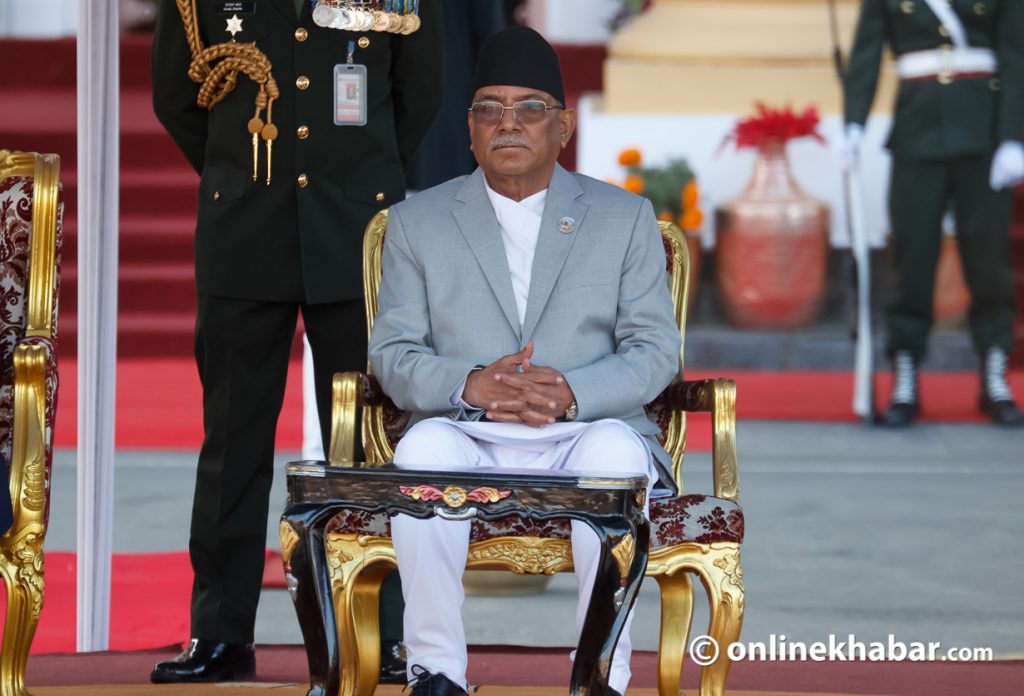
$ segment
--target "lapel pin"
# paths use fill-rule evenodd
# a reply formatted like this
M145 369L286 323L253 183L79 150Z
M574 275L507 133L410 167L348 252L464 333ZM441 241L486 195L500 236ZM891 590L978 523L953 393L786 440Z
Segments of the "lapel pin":
M576 221L571 217L566 216L559 219L558 226L559 231L563 234L572 234L575 230Z

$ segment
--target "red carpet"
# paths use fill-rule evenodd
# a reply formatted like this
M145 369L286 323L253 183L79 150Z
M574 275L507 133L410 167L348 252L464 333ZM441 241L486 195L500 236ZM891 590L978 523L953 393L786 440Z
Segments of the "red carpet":
M1001 661L984 663L912 662L780 663L735 663L728 681L729 693L755 691L779 691L805 693L885 694L897 696L1015 696L1024 682L1024 661ZM37 656L29 660L27 682L30 687L67 686L82 684L140 684L140 693L149 691L144 685L154 662L173 656L174 650L169 648L144 652ZM519 648L507 646L470 647L469 681L484 686L561 686L568 683L570 664L564 650ZM269 687L271 683L305 684L307 678L305 654L300 646L259 646L257 660L258 679ZM650 652L637 652L633 654L631 687L649 689L656 685L656 655ZM696 694L697 670L689 662L684 668L683 685L689 694Z
M200 386L194 364L188 359L124 359L118 362L116 445L123 448L197 449L202 439ZM791 420L850 422L856 420L850 411L852 380L849 374L838 372L762 372L727 370L713 372L691 370L690 379L727 375L737 381L738 417L744 419ZM976 407L977 377L974 373L925 373L921 379L925 422L984 422ZM302 427L301 362L291 363L283 410L279 419L277 444L279 449L297 450L301 447ZM61 382L55 438L57 447L75 447L76 441L77 362L65 359L60 362ZM706 452L710 447L710 417L705 414L690 415L689 450ZM1024 371L1010 374L1010 381L1017 394L1024 394ZM878 394L888 394L891 375L880 373L877 382Z
M163 646L187 640L189 631L189 599L193 577L186 552L150 554L115 554L112 567L110 645L113 650L136 650ZM39 625L32 647L32 654L75 651L76 641L76 554L69 552L51 552L45 554L45 598ZM6 598L0 592L0 615L6 612Z
M183 358L159 359L121 359L117 367L117 419L115 435L116 446L122 448L198 450L202 440L201 389L195 365L191 360ZM75 447L77 442L77 364L75 360L64 359L59 362L60 382L55 439L56 447ZM301 449L302 431L301 361L293 361L290 365L284 403L278 426L277 445L278 449L295 450Z
M189 603L193 574L186 551L161 553L114 554L112 566L110 645L112 650L141 650L181 643L189 638ZM45 601L31 654L74 652L76 640L76 554L69 552L50 552L45 554ZM284 588L284 578L280 557L277 553L268 551L264 586ZM0 591L0 617L6 613L6 595Z

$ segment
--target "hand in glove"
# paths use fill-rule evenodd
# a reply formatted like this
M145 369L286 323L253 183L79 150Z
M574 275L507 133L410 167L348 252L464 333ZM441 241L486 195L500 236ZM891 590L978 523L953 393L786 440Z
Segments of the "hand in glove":
M990 174L990 185L993 190L998 191L1004 188L1011 187L1024 181L1024 142L1007 140L1000 144L993 157Z
M846 124L844 132L837 146L841 169L846 172L855 167L859 160L860 150L864 135L864 127L856 123Z

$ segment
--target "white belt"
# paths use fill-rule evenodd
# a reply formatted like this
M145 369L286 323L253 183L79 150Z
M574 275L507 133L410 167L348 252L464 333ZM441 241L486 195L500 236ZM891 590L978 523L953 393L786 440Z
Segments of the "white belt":
M998 62L993 50L986 48L955 48L948 45L943 48L911 52L901 55L897 58L897 72L901 80L936 77L942 82L949 82L957 73L980 73L995 74L998 69Z

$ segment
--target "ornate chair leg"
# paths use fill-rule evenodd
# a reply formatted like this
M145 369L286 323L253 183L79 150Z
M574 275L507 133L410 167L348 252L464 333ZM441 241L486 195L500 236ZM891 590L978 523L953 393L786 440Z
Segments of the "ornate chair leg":
M729 645L738 640L742 626L744 609L744 587L740 559L739 546L735 544L713 543L700 568L700 574L709 596L710 614L709 636L717 642L720 652L717 660L701 670L699 696L723 696L726 681L731 664L728 652Z
M689 573L683 569L677 569L674 573L655 575L660 587L661 603L661 620L658 659L658 696L678 696L683 662L692 623L694 601L693 588Z
M36 630L42 606L44 583L42 552L42 534L21 532L21 541L11 545L0 553L0 573L6 582L7 604L3 635L3 650L0 656L0 696L26 696L24 677L30 646Z
M372 696L377 688L380 671L379 591L384 578L397 567L394 552L389 538L369 537L344 533L333 533L328 536L327 549L334 603L337 610L338 633L341 646L341 684L339 696Z

